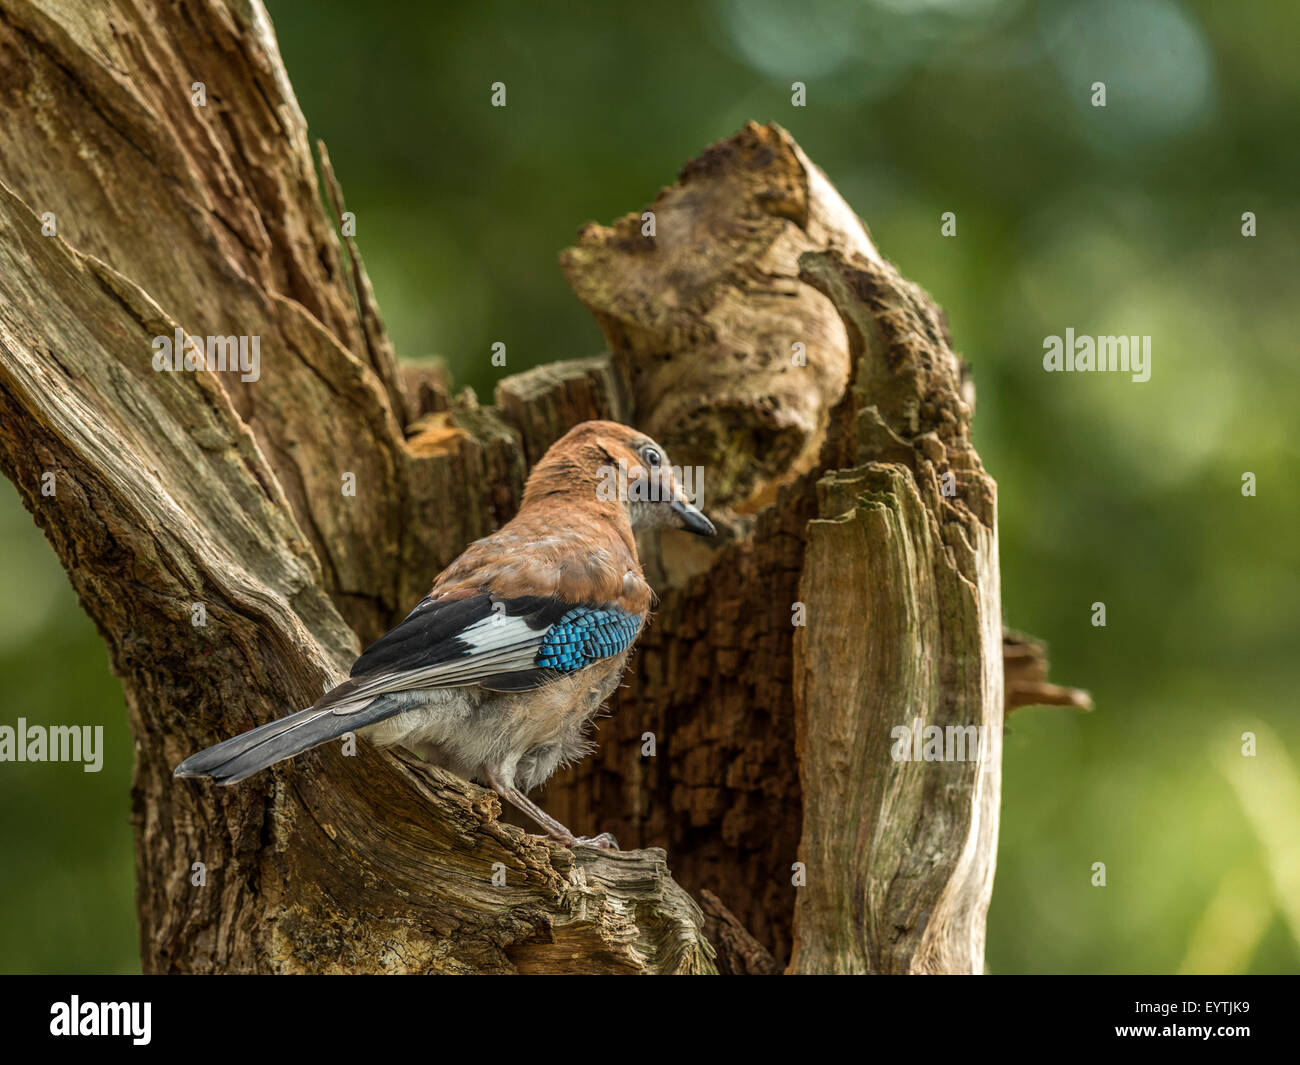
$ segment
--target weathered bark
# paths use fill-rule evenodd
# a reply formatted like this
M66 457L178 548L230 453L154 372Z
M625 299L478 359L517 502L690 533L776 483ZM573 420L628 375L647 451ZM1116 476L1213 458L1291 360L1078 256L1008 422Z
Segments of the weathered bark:
M805 808L800 856L809 874L796 906L794 971L983 972L985 915L992 888L999 808L1003 708L1002 637L994 485L972 448L960 369L938 315L928 299L888 266L835 254L804 256L802 276L830 298L848 325L857 371L831 435L842 466L818 482L819 517L811 523L801 591L809 622L795 637L795 696ZM913 757L922 747L894 736L899 726L924 737L926 728L955 729L969 747L929 762ZM834 773L840 761L876 768L870 774ZM861 901L861 910L842 905L845 898Z
M642 238L640 212L608 228L589 226L562 265L606 333L611 354L547 366L500 382L494 408L452 396L442 373L399 369L355 243L338 239L322 205L305 129L260 3L113 1L89 10L0 1L0 462L55 547L124 684L137 753L134 789L142 958L146 971L464 971L709 972L716 967L699 893L723 972L841 970L979 971L996 836L1002 666L993 485L970 446L966 386L934 309L877 254L863 226L783 130L753 126L704 153L656 203L656 236ZM192 750L312 701L369 639L400 618L457 551L513 514L528 466L569 426L592 416L630 420L660 438L677 462L705 468L705 505L725 534L714 548L669 532L640 544L660 602L593 757L547 788L547 808L580 831L611 830L636 852L569 852L502 823L495 795L401 755L324 748L228 790L171 778L171 767ZM180 328L191 336L260 336L263 365L255 383L228 372L155 373L150 341ZM889 729L913 722L988 726L976 763L893 763ZM343 212L342 188L321 156L330 205ZM207 886L192 886L193 862L205 863ZM195 81L205 82L206 108L190 102ZM807 868L807 886L790 884L795 861ZM807 629L791 624L795 603L805 604ZM942 473L955 473L956 496L941 493Z

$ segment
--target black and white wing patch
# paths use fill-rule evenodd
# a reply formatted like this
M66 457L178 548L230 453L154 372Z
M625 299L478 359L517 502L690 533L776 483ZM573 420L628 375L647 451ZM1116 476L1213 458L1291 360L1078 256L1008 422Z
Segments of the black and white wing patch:
M545 597L505 598L486 593L466 599L450 600L425 599L402 622L368 648L352 667L350 679L323 697L315 706L342 714L361 709L376 696L396 691L476 685L503 692L535 689L556 675L573 671L624 651L640 630L641 618L612 605L596 606L576 605Z

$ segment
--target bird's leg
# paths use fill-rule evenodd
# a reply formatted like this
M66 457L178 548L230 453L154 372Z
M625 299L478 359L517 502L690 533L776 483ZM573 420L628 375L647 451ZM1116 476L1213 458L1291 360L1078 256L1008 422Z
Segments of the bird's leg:
M543 828L548 836L569 847L581 844L617 850L619 845L610 833L602 833L595 837L577 837L567 828L548 814L515 787L503 783L492 769L484 766L483 774L490 786L504 799L509 802Z

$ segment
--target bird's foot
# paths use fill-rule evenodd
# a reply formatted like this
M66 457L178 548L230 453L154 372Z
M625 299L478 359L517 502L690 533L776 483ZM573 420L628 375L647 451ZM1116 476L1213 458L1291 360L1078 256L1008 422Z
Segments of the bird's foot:
M549 837L570 848L579 845L593 846L601 849L618 850L619 846L614 836L608 832L592 837L575 837L566 827L546 813L515 787L504 782L498 773L490 766L483 766L482 776L495 791L543 828Z

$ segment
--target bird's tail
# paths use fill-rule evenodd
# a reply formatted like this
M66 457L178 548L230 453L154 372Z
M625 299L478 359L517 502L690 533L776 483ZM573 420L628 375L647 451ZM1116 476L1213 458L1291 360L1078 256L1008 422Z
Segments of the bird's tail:
M398 701L381 696L359 711L337 714L334 706L324 708L310 707L258 727L208 748L186 759L174 771L175 777L210 778L222 785L233 784L266 767L350 732L393 716L402 709Z

